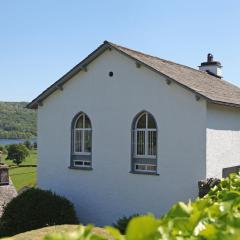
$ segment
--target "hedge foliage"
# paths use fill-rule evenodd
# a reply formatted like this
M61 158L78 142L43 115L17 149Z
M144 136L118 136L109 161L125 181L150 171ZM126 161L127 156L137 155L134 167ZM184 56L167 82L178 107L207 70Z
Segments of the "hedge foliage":
M9 203L8 203L0 220L0 237L13 235L24 232L30 230L36 229L48 226L64 224L78 224L78 219L77 219L73 205L70 201L63 197L59 196L55 194L50 191L46 191L38 189L34 188L27 190L15 198Z
M151 215L141 216L132 219L127 228L126 235L122 235L116 228L110 227L106 227L106 230L109 231L115 240L209 240L240 240L240 175L232 174L227 179L223 179L219 185L214 187L205 197L186 204L182 202L173 205L169 212L159 219L158 219ZM91 225L85 228L83 226L79 232L68 234L53 234L45 237L44 240L106 240L107 238L97 235L91 231Z
M113 224L113 227L119 230L121 234L126 234L126 230L129 223L132 219L140 215L138 214L134 214L132 215L127 217L125 216L118 219L116 223Z

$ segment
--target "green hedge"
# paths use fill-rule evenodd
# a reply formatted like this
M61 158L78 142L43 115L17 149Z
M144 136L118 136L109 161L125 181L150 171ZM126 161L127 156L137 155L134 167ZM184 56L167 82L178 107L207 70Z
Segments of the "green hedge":
M113 227L119 230L121 234L125 234L126 232L127 227L130 221L134 218L140 215L138 214L134 214L132 215L127 217L125 216L118 219L116 223L113 224Z

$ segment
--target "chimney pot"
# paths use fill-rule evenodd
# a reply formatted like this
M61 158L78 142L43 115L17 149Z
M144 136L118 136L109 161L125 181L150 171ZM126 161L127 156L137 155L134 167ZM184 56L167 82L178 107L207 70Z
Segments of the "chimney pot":
M210 52L207 56L207 62L213 62L213 56Z

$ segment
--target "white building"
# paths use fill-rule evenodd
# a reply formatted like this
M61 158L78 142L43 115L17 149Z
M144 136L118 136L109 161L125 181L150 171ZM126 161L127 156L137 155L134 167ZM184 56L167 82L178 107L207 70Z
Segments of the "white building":
M38 145L39 149L38 172L38 187L45 189L49 189L70 199L75 205L81 222L101 225L110 224L124 215L151 212L158 216L165 212L171 205L180 200L186 201L198 196L198 181L210 177L221 177L223 168L240 165L240 89L221 79L221 63L213 61L212 55L208 55L208 61L202 64L198 70L125 48L105 41L102 45L31 102L27 107L38 110Z

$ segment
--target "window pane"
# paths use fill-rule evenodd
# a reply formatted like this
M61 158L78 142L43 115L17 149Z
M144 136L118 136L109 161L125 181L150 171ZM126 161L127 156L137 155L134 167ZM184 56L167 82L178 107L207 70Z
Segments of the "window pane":
M91 124L89 119L85 114L85 128L91 128Z
M75 128L83 128L83 114L81 114L79 118L78 118L76 123Z
M144 170L142 171L146 170L146 165L140 164L136 164L135 167L136 170Z
M152 172L152 173L157 171L157 167L156 165L144 164L135 164L135 170L137 171Z
M151 114L148 114L148 128L156 129L156 125L154 120Z
M83 134L82 130L75 130L75 147L74 145L75 152L82 152L82 134Z
M153 165L147 165L146 167L147 171L152 171L152 172L157 170L157 166Z
M157 146L156 141L157 143L156 138L156 131L148 131L148 155L150 155L155 156L156 154L156 146L157 148L156 144Z
M91 130L85 130L85 135L84 139L85 137L84 141L85 147L84 152L91 152Z
M137 152L136 150L137 155L145 155L145 131L137 131L136 134Z
M138 120L137 124L137 128L146 128L146 114L143 114Z

